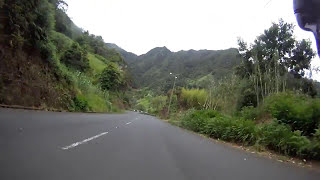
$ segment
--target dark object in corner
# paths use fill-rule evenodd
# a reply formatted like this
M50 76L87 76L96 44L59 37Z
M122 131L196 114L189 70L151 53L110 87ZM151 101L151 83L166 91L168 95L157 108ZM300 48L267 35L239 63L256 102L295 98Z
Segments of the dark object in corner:
M316 39L318 54L320 57L320 0L294 0L293 3L294 11L299 27L303 29L304 30L313 32L314 35Z

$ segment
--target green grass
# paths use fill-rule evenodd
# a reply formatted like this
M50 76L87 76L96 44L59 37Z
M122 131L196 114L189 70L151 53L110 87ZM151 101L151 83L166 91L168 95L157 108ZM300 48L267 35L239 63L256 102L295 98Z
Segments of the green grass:
M90 92L85 95L88 102L89 107L95 112L110 112L111 110L111 103L106 100L105 98L101 97L101 95L94 94Z
M59 68L66 77L67 78L71 81L77 94L81 95L85 100L88 104L89 110L95 112L119 112L119 108L116 107L112 105L112 97L110 96L108 91L105 91L101 89L98 85L93 83L93 79L90 75L73 70L69 69L64 65L59 63Z
M93 54L89 53L88 55L89 63L90 66L93 70L95 75L96 74L100 74L104 69L107 65L102 61L99 59Z
M184 128L216 138L226 141L233 142L245 145L253 145L262 147L266 149L273 150L281 154L296 157L309 159L320 160L320 129L315 129L315 133L310 136L306 136L302 135L302 131L297 130L293 131L289 125L279 123L275 120L270 123L266 123L257 125L253 120L247 120L242 118L227 116L211 110L190 110L180 119L181 123L179 124ZM174 123L178 124L180 123L176 122Z

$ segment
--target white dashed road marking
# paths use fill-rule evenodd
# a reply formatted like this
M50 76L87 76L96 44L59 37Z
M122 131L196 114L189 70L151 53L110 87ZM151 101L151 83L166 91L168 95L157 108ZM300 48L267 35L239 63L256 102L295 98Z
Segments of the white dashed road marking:
M67 150L78 146L85 143L100 137L104 135L108 134L108 132L105 132L101 133L95 136L91 137L79 142L74 143L68 146L62 147L63 150Z
M78 146L87 142L91 141L104 135L108 134L108 132L104 132L102 133L101 133L95 136L85 139L85 140L74 143L68 146L63 147L60 149L64 150L67 150ZM130 122L126 123L126 125L128 125L132 123L133 122ZM115 127L116 129L119 127Z

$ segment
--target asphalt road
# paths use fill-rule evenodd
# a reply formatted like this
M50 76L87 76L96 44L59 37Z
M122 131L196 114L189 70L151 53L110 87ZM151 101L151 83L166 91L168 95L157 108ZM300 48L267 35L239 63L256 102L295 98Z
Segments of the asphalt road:
M131 112L124 114L108 114L62 113L18 110L0 109L0 180L119 180L210 180L220 180L224 179L247 180L320 180L320 173L306 168L302 168L272 160L226 146L170 125L154 117Z

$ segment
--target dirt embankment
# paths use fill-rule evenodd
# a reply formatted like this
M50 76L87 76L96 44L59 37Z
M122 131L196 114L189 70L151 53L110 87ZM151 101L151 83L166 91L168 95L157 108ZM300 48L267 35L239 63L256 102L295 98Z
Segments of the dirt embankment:
M61 109L67 109L70 103L71 96L71 92L68 87L68 84L59 77L50 63L42 59L41 58L40 54L34 53L29 54L22 50L16 50L0 44L0 104L13 105L18 105L30 107L52 108Z

